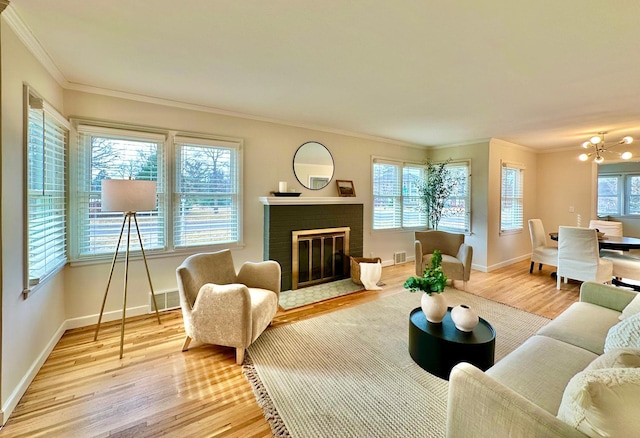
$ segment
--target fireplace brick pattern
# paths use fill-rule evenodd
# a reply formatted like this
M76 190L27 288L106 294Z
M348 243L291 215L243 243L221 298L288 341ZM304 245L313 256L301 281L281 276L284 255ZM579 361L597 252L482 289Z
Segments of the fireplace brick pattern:
M292 231L314 229L344 227L350 227L350 256L362 257L363 251L363 204L337 204L333 205L264 205L264 260L275 260L280 263L282 271L282 290L290 290L292 285L291 257Z

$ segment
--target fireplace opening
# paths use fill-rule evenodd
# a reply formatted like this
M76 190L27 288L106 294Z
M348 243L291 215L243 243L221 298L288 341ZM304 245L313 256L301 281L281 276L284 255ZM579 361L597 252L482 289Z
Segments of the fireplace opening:
M294 231L292 233L292 290L303 287L335 280L346 277L348 268L350 227L340 227L338 228L330 228Z

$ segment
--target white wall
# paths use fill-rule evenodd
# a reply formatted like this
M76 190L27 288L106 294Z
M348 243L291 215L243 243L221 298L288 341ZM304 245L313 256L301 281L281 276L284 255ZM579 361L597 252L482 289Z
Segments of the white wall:
M537 169L537 155L534 151L519 145L496 139L492 139L490 143L489 164L488 204L487 267L489 271L508 265L514 262L528 258L531 252L531 244L527 220L536 216L537 199L539 195ZM524 165L524 207L524 227L521 233L500 235L501 166L502 161Z
M579 218L582 226L588 226L589 220L596 218L597 166L592 162L580 162L577 157L581 151L577 148L573 150L569 150L552 153L542 153L538 155L538 182L537 188L538 196L535 210L538 216L543 222L546 233L557 231L559 226L577 226ZM572 206L573 212L569 211Z
M244 248L233 251L236 265L249 260L263 260L263 207L258 197L268 196L270 191L277 190L279 181L287 181L289 188L301 192L303 196L338 196L335 182L320 190L307 190L296 180L292 165L293 156L300 145L308 141L318 141L329 149L335 161L334 179L353 180L358 201L364 204L364 229L371 230L371 155L410 160L424 161L426 152L423 148L409 147L301 128L117 98L76 91L64 91L65 116L103 120L240 138L244 139ZM111 263L67 267L65 278L66 312L67 318L80 318L79 323L83 324L93 322L83 317L90 316L95 319L99 309ZM372 253L389 262L395 250L405 250L411 255L413 246L413 233L375 234L365 231L364 240L364 255ZM158 291L176 289L175 269L187 255L181 253L171 257L151 259L149 263L154 287ZM148 305L148 284L141 261L131 267L131 278L128 305L132 308ZM110 292L105 311L116 314L121 305L121 287L118 281ZM121 271L116 271L115 278L121 278Z
M473 257L472 264L474 269L486 271L487 267L487 243L488 227L487 216L488 194L489 142L484 142L468 145L435 149L430 152L430 158L434 161L443 161L447 159L458 160L471 159L471 234L465 237L465 242L473 247Z
M23 83L28 83L53 106L63 112L63 96L62 89L20 42L2 17L0 24L2 103L2 170L1 174L2 182L2 278L2 363L0 379L0 398L3 414L11 412L53 345L61 334L60 330L65 319L63 284L65 280L64 272L45 284L26 300L22 299L23 279L23 129ZM9 415L3 415L4 423Z

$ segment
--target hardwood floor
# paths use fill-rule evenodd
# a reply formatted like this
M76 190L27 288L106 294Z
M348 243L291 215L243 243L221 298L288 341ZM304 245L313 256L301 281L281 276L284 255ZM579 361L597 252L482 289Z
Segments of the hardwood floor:
M162 313L162 326L158 325L154 315L128 319L125 336L124 359L119 359L119 326L117 322L103 324L98 341L93 341L95 326L67 331L43 366L0 433L0 437L88 437L105 436L128 437L169 436L192 437L271 437L270 429L239 366L235 365L234 349L193 343L189 352L180 352L184 336L180 310ZM469 292L541 315L553 318L578 299L579 283L564 284L558 292L547 268L529 275L529 262L525 261L488 273L474 271L467 286ZM386 284L381 291L364 291L277 314L272 326L276 327L397 293L408 293L401 287L405 279L413 274L413 263L383 268L382 281ZM461 288L463 283L457 282L456 287Z

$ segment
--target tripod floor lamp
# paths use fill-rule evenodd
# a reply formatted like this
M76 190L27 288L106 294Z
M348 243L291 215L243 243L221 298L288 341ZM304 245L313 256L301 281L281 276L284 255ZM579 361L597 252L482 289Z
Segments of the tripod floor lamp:
M97 340L103 315L108 293L124 232L125 224L127 228L124 274L124 285L121 328L120 351L120 358L123 358L123 349L126 311L129 266L131 231L131 220L133 219L135 226L150 288L158 323L162 324L160 318L141 236L137 219L136 212L155 210L156 206L156 182L151 181L127 179L129 180L102 180L101 199L103 212L123 212L124 216L117 245L115 251L105 292L95 334L93 341Z

